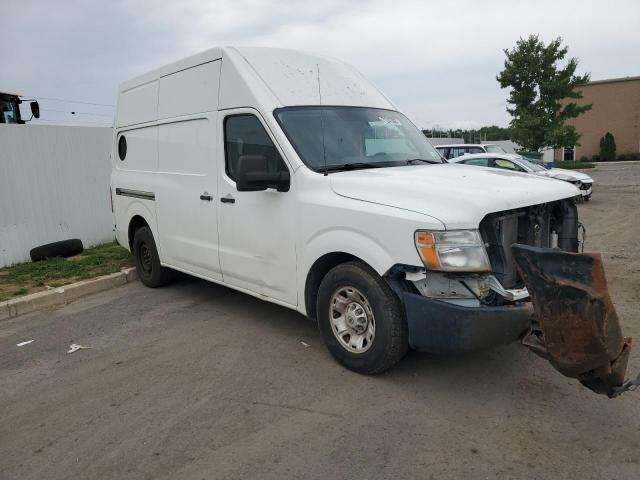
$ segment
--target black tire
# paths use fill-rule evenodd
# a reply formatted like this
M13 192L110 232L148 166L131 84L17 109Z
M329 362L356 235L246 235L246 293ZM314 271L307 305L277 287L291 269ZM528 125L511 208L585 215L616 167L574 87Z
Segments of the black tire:
M583 197L584 202L589 202L591 198L591 195L590 195Z
M327 273L320 284L317 302L317 310L318 325L328 350L338 362L347 368L362 374L376 374L386 371L402 359L408 349L408 331L403 309L399 299L386 282L373 270L362 262L348 262L335 267ZM330 316L332 297L343 289L350 287L358 290L369 304L374 319L375 335L367 350L360 353L355 353L342 344L334 330Z
M172 274L171 270L161 265L153 235L149 227L145 226L140 228L135 232L132 246L132 252L139 278L146 287L156 288L162 286L170 282L172 278Z
M32 261L39 261L47 258L60 257L70 257L82 253L84 249L81 239L71 239L69 240L55 242L43 245L30 250L30 256Z

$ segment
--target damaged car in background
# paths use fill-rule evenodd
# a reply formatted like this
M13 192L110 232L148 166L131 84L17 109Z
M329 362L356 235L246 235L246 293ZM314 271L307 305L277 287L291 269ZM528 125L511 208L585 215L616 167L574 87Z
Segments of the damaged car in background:
M592 177L582 172L554 167L550 168L541 164L541 162L526 158L520 155L504 153L479 153L477 154L468 154L450 159L449 162L478 166L497 168L553 178L570 183L577 187L580 191L581 199L588 202L591 199L594 181Z

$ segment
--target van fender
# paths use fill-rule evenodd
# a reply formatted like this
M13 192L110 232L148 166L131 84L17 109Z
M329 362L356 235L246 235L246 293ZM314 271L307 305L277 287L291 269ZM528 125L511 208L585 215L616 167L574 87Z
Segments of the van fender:
M377 241L361 231L343 228L335 228L320 232L309 239L301 250L303 254L299 260L297 288L299 293L298 298L304 298L305 286L309 272L316 261L327 254L342 253L356 257L374 269L382 277L394 264L393 256ZM306 315L305 301L299 301L299 311Z
M126 211L123 217L127 220L124 224L118 226L117 232L119 233L118 238L119 243L129 248L131 238L130 240L128 237L128 230L132 220L134 217L138 216L143 218L149 226L155 239L157 248L162 261L161 247L160 245L155 214L155 210L152 205L148 205L148 201L134 199L126 206Z

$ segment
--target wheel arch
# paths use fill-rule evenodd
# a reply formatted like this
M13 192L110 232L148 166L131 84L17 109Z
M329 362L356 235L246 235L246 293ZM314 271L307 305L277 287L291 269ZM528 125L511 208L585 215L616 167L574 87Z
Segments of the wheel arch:
M127 234L127 238L130 251L133 251L133 241L135 233L137 230L145 226L150 228L149 222L141 215L135 214L130 220L128 225Z
M316 307L317 291L321 281L329 270L342 263L353 261L360 261L382 276L391 268L394 262L392 257L386 249L374 238L362 231L355 229L339 228L322 231L310 238L305 243L304 254L300 262L298 290L303 296L299 310L314 321L316 316Z
M146 205L151 202L146 200L130 199L125 199L116 204L115 218L116 222L116 237L119 244L131 251L134 233L141 226L145 225L149 227L157 243L158 241L158 235L155 214L154 205ZM160 248L158 244L158 250L160 253Z
M327 273L333 268L338 265L352 261L361 261L363 260L349 253L343 252L332 252L323 255L313 263L307 274L304 290L304 298L306 314L312 320L316 321L316 304L318 295L318 291L320 284Z

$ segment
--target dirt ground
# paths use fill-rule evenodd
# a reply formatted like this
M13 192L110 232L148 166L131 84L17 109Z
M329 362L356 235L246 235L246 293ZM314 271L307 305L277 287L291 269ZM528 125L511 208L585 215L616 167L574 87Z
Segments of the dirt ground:
M385 479L640 479L640 391L613 400L594 394L560 375L545 362L517 344L459 357L437 357L411 352L400 365L383 375L368 378L340 368L325 351L317 330L297 313L203 281L188 278L168 287L151 291L136 283L89 297L59 310L28 315L0 323L0 479L96 479ZM638 257L640 230L640 163L599 166L593 175L597 181L592 202L579 206L587 231L587 250L603 252L611 293L626 334L634 336L640 345L640 261ZM632 353L630 373L640 372L640 348ZM64 353L73 342L92 348L71 354ZM34 340L21 348L16 343Z

